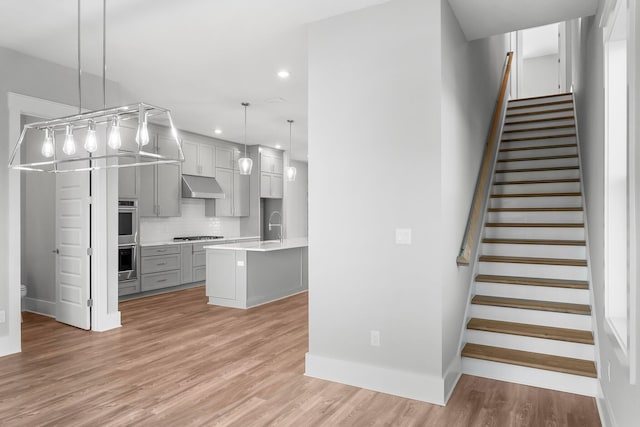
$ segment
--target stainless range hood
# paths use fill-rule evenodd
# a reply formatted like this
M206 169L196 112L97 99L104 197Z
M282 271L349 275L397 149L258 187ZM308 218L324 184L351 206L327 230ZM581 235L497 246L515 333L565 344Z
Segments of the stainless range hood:
M225 194L218 183L215 178L190 175L186 175L182 174L182 198L216 199L225 198Z

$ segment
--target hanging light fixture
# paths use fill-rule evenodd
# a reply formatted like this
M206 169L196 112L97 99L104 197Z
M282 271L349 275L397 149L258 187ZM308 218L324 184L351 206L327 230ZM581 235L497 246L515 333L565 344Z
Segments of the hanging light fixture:
M244 102L241 104L244 108L244 156L238 160L239 171L241 175L250 175L252 170L252 166L253 162L251 158L247 157L247 145L246 141L247 131L247 108L250 104L248 102Z
M286 121L289 123L290 136L289 141L290 142L289 147L289 165L286 169L286 174L287 180L291 182L295 181L296 177L297 171L295 167L291 165L293 155L292 146L292 125L294 121L290 119Z
M78 0L78 98L79 114L75 115L37 122L24 125L10 157L9 167L13 169L58 173L63 172L86 171L102 169L176 163L184 161L183 151L169 110L144 103L140 103L111 108L106 107L106 0L103 0L103 71L102 75L103 109L89 112L82 112L81 30L80 32L81 17L80 0ZM176 145L175 155L171 156L145 151L150 141L149 124L168 129L172 142ZM40 132L45 133L40 151L43 158L39 161L29 162L18 160L21 145L31 140L26 138L27 133ZM137 150L132 148L123 149L120 131L120 122L137 120L137 130L136 134ZM65 138L62 150L66 157L56 156L55 132L64 132ZM86 137L82 149L77 153L74 132L82 129L87 129ZM104 126L107 144L112 150L100 146L97 131L98 126ZM108 158L133 157L133 161L125 162L109 162ZM135 147L132 143L126 147Z

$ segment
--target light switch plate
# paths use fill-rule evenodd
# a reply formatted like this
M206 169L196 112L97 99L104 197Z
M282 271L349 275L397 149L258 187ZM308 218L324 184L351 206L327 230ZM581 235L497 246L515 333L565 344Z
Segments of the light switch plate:
M395 240L396 244L410 245L412 242L412 230L410 229L403 229L397 228L395 234Z
M245 262L243 260L239 260L238 262L237 260L237 266L239 267L243 267L245 266Z

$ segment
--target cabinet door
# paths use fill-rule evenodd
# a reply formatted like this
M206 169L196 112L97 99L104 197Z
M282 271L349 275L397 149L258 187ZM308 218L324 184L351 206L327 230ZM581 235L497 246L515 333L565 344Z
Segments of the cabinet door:
M283 196L283 179L282 175L271 175L271 197L276 198L282 198Z
M250 180L248 175L240 175L239 171L234 171L233 178L233 186L234 190L233 199L234 208L233 210L234 216L239 217L249 216L250 208Z
M184 174L191 175L199 175L198 166L198 148L199 144L189 141L183 140L183 152L185 159L182 166Z
M192 256L193 244L182 244L181 247L181 284L189 283L193 282L193 269Z
M216 167L230 169L234 169L234 149L230 147L216 147Z
M199 156L200 175L208 177L215 177L215 147L211 145L207 144L200 144L198 158Z
M170 217L173 216L180 216L181 180L181 172L179 164L161 164L156 166L157 170L157 177L156 181L157 187L156 191L158 216ZM158 149L158 153L162 155L173 156L177 156L177 148L174 140L159 135L157 138Z
M146 217L157 216L156 204L156 172L157 166L152 166L148 165L139 167L140 183L140 192L138 200L139 202L139 215L142 217Z
M272 165L272 170L271 172L278 174L282 174L283 172L283 161L282 157L272 157L271 163Z
M118 169L118 191L119 189L118 198L138 198L138 192L137 173L138 167L123 167ZM131 164L135 163L135 159L123 157L119 159L119 164Z
M273 164L272 157L266 154L262 153L261 156L260 168L261 172L272 172L273 166Z
M216 199L216 210L215 215L216 217L229 216L233 216L233 174L234 176L233 170L221 168L217 168L216 175L216 179L225 194L225 199Z
M270 198L271 196L271 176L265 172L261 173L261 180L260 197L265 198Z

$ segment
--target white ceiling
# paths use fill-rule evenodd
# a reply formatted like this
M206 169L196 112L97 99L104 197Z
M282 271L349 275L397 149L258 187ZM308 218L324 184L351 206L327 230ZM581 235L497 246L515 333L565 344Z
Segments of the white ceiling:
M556 54L559 54L559 26L558 23L529 29L522 31L523 42L522 43L522 58L530 58Z
M525 29L595 14L598 0L448 0L468 40L474 40L518 30Z
M211 136L217 126L223 131L219 138L240 142L243 138L243 101L251 102L248 112L248 143L274 146L278 143L288 146L289 132L287 119L295 120L293 128L294 158L306 159L307 146L307 73L306 36L308 23L387 1L378 0L107 0L107 78L119 82L132 97L129 101L144 101L172 109L176 127ZM3 0L0 4L0 45L60 64L75 68L77 61L77 0ZM102 75L102 0L82 0L82 50L84 71ZM275 75L281 68L291 71L290 79L282 80ZM280 97L285 102L273 103Z

